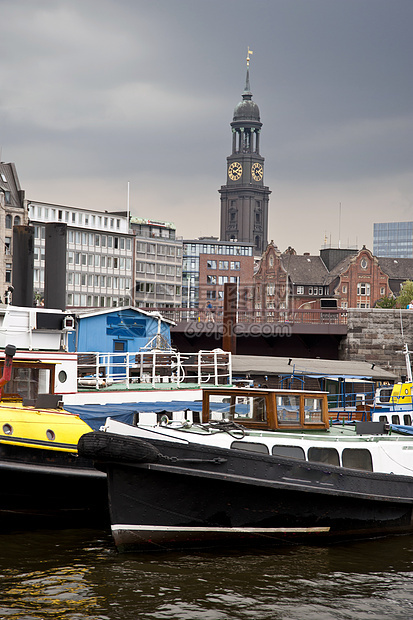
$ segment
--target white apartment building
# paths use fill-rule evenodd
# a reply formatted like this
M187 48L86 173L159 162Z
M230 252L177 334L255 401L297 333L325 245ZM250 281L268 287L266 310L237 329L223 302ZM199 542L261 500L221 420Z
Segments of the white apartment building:
M136 251L135 272L135 303L141 307L152 308L180 307L182 303L182 239L177 237L174 223L135 217L131 217L130 224L135 236Z
M127 213L106 212L58 205L35 201L27 201L27 205L30 224L34 226L34 293L37 300L42 301L44 290L45 233L45 224L52 222L67 223L66 282L66 296L67 308L106 307L134 305L134 241L134 234L130 231Z

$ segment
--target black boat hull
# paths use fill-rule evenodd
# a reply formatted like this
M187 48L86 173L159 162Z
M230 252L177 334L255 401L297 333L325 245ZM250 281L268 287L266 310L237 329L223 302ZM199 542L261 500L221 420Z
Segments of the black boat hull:
M109 524L106 475L96 470L92 461L79 457L75 454L13 445L0 444L0 472L3 483L0 495L0 524L3 529L14 529L22 527L38 528L85 527L101 527Z
M123 463L119 460L103 459L108 478L109 507L114 541L120 551L205 547L227 544L270 545L291 542L329 541L413 532L413 478L409 477L347 469L335 466L197 445L177 445L170 442L154 440L151 444L156 447L159 455L153 462ZM119 437L116 441L124 442L125 448L134 440Z

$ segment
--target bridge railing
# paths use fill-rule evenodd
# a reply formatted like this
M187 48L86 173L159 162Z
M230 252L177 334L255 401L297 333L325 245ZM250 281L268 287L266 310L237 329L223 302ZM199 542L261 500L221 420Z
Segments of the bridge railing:
M236 313L236 323L279 323L306 324L347 324L347 311L343 309L299 309L295 310L283 309L263 309L249 310L239 309ZM156 308L146 309L145 310L158 312L165 318L172 320L177 323L184 321L199 321L207 323L213 322L222 323L223 319L223 308L216 308L215 311L201 308Z

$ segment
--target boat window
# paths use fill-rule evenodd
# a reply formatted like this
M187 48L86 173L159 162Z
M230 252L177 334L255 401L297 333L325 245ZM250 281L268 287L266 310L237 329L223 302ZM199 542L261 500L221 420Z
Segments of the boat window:
M261 396L239 396L231 397L220 395L211 395L209 401L209 417L213 420L219 420L226 419L240 421L265 422L267 418L266 405L265 397Z
M400 419L399 415L392 415L392 424L396 424L399 425L400 423Z
M35 401L39 393L49 393L50 373L50 369L24 368L13 367L12 372L12 378L3 388L5 393L11 395L17 395L26 400L31 401Z
M382 422L388 423L388 421L387 416L383 415L380 415L379 417L379 421Z
M299 401L300 397L297 395L281 395L276 397L277 413L278 425L300 425L300 414Z
M308 451L308 460L311 461L329 464L339 466L339 455L336 449L332 448L327 448L311 447Z
M342 463L344 467L361 470L369 471L373 471L372 458L370 453L368 449L348 448L344 448L342 455Z
M392 387L388 387L384 388L379 389L379 402L382 403L386 403L390 402L391 395L392 391Z
M409 425L409 427L412 423L412 420L411 415L407 414L406 413L403 417L404 425Z
M233 441L230 448L246 451L261 453L269 455L269 451L266 445L257 443L237 441Z
M322 422L322 398L310 398L306 397L304 400L304 408L305 423L308 424L316 423L318 424Z
M305 455L304 451L301 447L297 446L274 445L272 448L272 455L284 457L289 458L293 458L301 460L305 460Z

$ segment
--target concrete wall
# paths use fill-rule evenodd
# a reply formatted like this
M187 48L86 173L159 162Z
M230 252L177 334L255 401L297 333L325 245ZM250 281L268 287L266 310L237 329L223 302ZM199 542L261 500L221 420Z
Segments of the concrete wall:
M409 350L413 350L413 310L369 309L348 309L348 334L341 342L339 349L339 359L346 360L361 360L370 362L397 374L399 378L406 375L405 357L402 352L404 344L407 343Z

